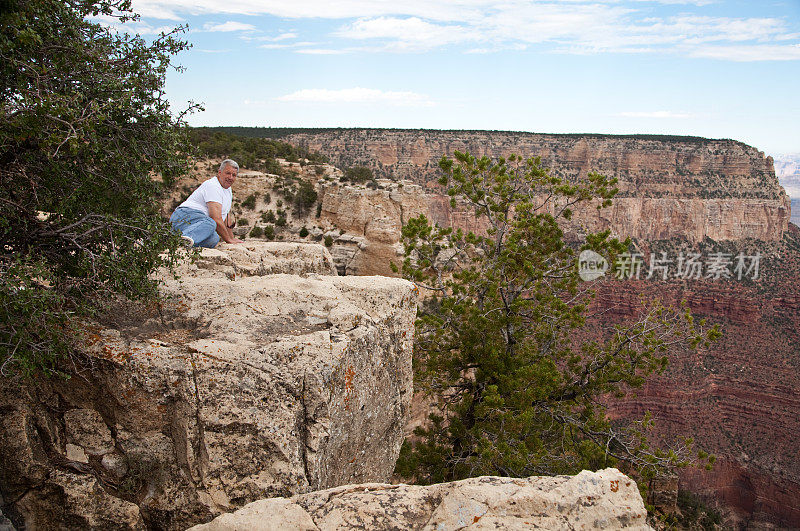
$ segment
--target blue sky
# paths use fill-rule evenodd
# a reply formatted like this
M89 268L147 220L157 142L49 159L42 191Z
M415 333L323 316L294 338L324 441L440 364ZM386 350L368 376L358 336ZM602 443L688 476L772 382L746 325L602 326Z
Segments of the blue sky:
M143 18L126 30L151 37L157 32L184 23L190 27L184 37L194 46L177 58L186 70L168 77L167 94L176 111L185 107L188 100L204 103L205 111L189 118L191 125L485 129L562 133L573 132L678 134L742 140L770 154L800 151L800 0L748 1L726 0L507 0L500 2L484 0L329 1L309 0L133 0L133 7Z

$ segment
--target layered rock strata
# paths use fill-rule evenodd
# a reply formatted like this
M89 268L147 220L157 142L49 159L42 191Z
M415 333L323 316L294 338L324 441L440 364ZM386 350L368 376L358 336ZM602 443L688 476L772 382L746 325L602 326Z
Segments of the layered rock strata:
M360 165L370 167L376 176L398 181L406 179L421 185L427 190L439 190L437 161L444 155L452 158L454 151L467 151L476 156L505 157L513 153L541 157L542 163L555 175L572 180L597 172L618 179L620 191L613 208L599 212L589 208L576 214L587 230L610 228L618 235L644 239L683 237L699 242L706 237L716 240L756 239L778 241L786 230L790 211L789 201L775 176L772 158L745 144L730 140L712 140L688 137L636 137L601 135L556 135L525 133L478 131L374 130L355 129L313 133L294 133L285 137L285 141L328 155L334 165L341 167Z
M320 531L350 529L437 530L474 529L618 529L651 530L645 521L647 514L635 483L614 468L595 472L584 471L575 476L537 477L518 479L487 476L429 486L394 485L375 483L344 486L287 498L276 498L254 502L233 513L220 516L210 523L193 527L192 531L218 531L234 529Z
M84 355L68 367L72 378L0 383L0 482L6 515L25 528L184 528L263 497L291 495L344 484L388 480L397 457L412 393L411 350L416 298L411 283L396 278L335 276L330 254L320 245L250 243L203 251L196 263L183 266L180 280L165 274L163 290L171 303L151 317L106 315L101 326L87 328ZM287 261L303 268L304 276L281 273Z
M800 425L800 288L800 231L793 229L781 246L771 252L763 245L759 247L764 254L759 282L729 281L632 281L599 283L593 312L602 309L602 318L591 319L586 335L600 336L600 330L633 317L642 308L641 298L655 298L675 307L683 300L695 316L720 325L723 334L719 341L695 352L675 352L670 355L669 366L663 374L655 375L641 388L622 399L611 402L609 412L613 419L637 419L650 411L655 421L654 435L665 442L688 436L693 438L697 446L718 456L713 470L687 469L679 471L681 488L701 494L708 504L722 510L727 528L800 528L800 458L797 441Z

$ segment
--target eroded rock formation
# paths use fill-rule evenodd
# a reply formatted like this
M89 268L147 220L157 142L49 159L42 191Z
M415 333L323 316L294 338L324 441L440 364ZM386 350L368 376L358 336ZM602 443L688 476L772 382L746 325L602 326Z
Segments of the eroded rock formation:
M397 459L412 391L411 352L416 296L409 282L386 277L336 277L330 254L320 245L251 243L203 251L197 263L183 266L180 280L165 276L163 289L171 304L149 315L126 315L124 308L104 317L102 325L87 327L85 354L64 367L72 373L69 380L56 378L19 384L4 378L0 383L0 484L7 517L30 528L184 528L263 497L291 495L344 484L387 480ZM289 263L288 269L303 272L304 276L283 274Z
M220 516L208 524L196 526L192 531L218 531L235 529L324 531L346 529L438 530L473 529L625 529L640 530L652 529L644 522L647 514L635 483L614 468L595 472L584 471L575 476L537 477L518 479L487 476L429 486L393 485L372 483L339 487L286 498L276 498L254 502L233 513Z
M405 179L421 185L427 190L437 190L438 160L444 155L452 157L455 150L496 158L514 153L526 156L540 156L543 164L558 176L572 180L593 171L618 178L620 191L612 208L598 212L589 207L575 216L587 229L610 228L619 235L645 239L687 238L700 242L705 236L715 240L732 240L747 238L778 241L786 230L789 217L789 202L775 175L772 158L741 142L684 137L665 137L593 135L563 135L478 131L362 130L355 129L313 133L297 133L286 136L286 141L330 156L333 164L340 167L359 165L370 167L377 176L397 181Z
M716 455L717 461L711 471L688 469L680 470L681 488L701 494L709 505L720 508L729 528L797 528L800 524L800 458L797 441L800 425L800 239L800 232L795 227L777 247L754 243L764 254L758 283L732 280L606 282L599 285L595 309L602 309L602 317L593 319L587 334L596 334L598 326L610 326L631 317L641 305L640 298L656 298L676 307L683 299L695 316L720 325L723 335L719 341L697 352L671 355L668 369L662 375L654 375L640 390L610 404L610 415L617 419L637 419L649 411L655 420L654 435L667 441L684 436L692 436L698 447Z

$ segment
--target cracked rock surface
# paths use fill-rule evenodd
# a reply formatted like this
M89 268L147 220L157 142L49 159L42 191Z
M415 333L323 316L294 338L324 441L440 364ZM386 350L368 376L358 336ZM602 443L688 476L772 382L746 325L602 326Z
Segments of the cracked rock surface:
M0 487L4 514L18 527L66 528L183 529L264 497L287 496L345 484L388 480L399 452L412 392L411 350L417 296L408 281L381 277L337 277L328 250L315 244L251 243L203 251L195 263L182 265L180 280L165 274L163 289L171 309L136 317L108 317L101 325L87 327L83 356L74 363L72 378L0 383Z
M343 486L291 497L260 500L247 505L233 513L223 515L206 524L193 527L191 531L256 530L316 530L320 531L348 529L435 530L478 529L621 529L644 530L651 529L645 522L647 514L635 482L614 468L594 472L584 471L575 476L535 477L518 479L487 476L428 486L396 485L373 483Z

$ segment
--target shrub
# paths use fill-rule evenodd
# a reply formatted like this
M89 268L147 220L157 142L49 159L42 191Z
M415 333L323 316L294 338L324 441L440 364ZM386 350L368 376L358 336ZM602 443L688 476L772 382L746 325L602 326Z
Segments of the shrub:
M277 220L276 219L275 213L271 210L267 210L269 211L263 212L261 217L262 221L266 223L273 223Z
M296 209L301 213L307 212L312 205L317 201L318 195L314 187L310 182L302 181L299 186L298 191L295 196L294 201Z
M283 227L287 225L287 220L285 216L279 216L275 223L276 226Z
M239 218L237 222L237 226L245 226L249 225L249 221L245 218Z
M249 210L254 210L256 205L256 196L255 194L251 194L247 196L247 197L243 202L242 200L241 206Z
M268 240L272 241L275 237L275 233L274 226L272 225L266 225L264 228L264 237Z
M260 238L264 235L264 231L260 226L256 225L252 229L249 234L250 237L256 238Z
M303 238L307 237L309 233L308 229L304 226L300 229L299 234L299 235L302 239Z
M343 181L350 181L354 183L360 183L365 182L373 178L373 174L372 170L367 167L363 166L357 166L346 169L342 178Z
M333 244L333 237L330 235L326 235L324 238L325 246L327 247L331 247Z

